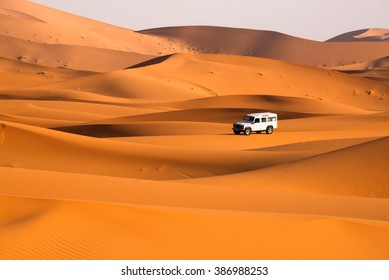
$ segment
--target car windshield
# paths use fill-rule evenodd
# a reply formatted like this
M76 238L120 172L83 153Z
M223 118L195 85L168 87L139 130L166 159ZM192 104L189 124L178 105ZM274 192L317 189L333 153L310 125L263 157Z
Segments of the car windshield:
M247 114L244 118L245 121L253 122L254 121L254 117L251 116L247 116Z

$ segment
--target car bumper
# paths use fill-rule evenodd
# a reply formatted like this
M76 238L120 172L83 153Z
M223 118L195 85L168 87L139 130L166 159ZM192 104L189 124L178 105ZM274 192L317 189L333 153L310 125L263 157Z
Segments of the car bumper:
M232 130L234 131L243 132L244 130L244 128L239 128L233 127Z

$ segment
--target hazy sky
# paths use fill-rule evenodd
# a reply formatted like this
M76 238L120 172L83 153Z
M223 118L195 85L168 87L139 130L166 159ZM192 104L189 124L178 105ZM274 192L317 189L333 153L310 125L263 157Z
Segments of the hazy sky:
M191 25L207 25L237 27L276 31L300 37L316 40L325 40L345 32L368 28L389 28L389 0L188 0L76 0L32 0L35 2L58 9L135 30L166 26Z

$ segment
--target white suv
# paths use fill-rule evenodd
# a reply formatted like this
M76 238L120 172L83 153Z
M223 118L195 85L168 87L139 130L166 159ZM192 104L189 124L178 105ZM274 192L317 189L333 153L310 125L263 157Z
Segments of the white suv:
M272 134L274 130L278 128L278 121L277 114L268 112L264 112L266 113L261 113L247 114L241 122L234 123L232 129L235 134L240 134L240 132L244 132L245 135L249 135L253 132L261 133L262 131L266 131L267 134Z

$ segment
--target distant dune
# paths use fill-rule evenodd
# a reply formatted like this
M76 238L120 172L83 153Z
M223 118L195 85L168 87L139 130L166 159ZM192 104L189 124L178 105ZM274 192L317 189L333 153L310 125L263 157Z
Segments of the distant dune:
M380 57L385 56L389 53L389 45L375 42L354 43L332 42L319 42L298 38L275 32L269 31L203 26L189 26L187 27L171 27L152 29L140 31L141 34L151 35L183 41L197 51L204 53L217 54L219 53L262 57L289 61L302 64L325 66L338 66L344 64L348 64L376 59Z
M0 49L2 56L11 59L22 59L23 61L51 67L70 67L77 70L83 70L103 72L115 70L143 62L154 57L176 53L192 53L229 54L262 57L318 66L333 67L369 61L389 55L389 45L379 43L387 40L387 29L371 29L342 35L324 43L298 38L275 32L269 31L199 26L185 27L171 27L146 30L138 32L73 15L24 0L4 0L0 6ZM366 41L355 44L351 41Z
M274 32L212 27L187 27L154 29L139 33L51 9L24 0L2 0L0 7L0 259L22 260L139 259L256 259L330 259L389 259L389 87L388 62L389 44L385 41L386 31L368 30L351 36L368 39L375 42L315 42ZM269 111L278 113L278 127L273 134L257 133L248 136L232 134L232 124L242 119L246 113Z
M370 29L364 29L345 33L337 36L328 40L327 42L388 42L389 40L389 29L383 29L374 28Z
M384 69L388 69L389 71L389 56L387 56L382 58L381 58L374 61L371 66L373 68Z

